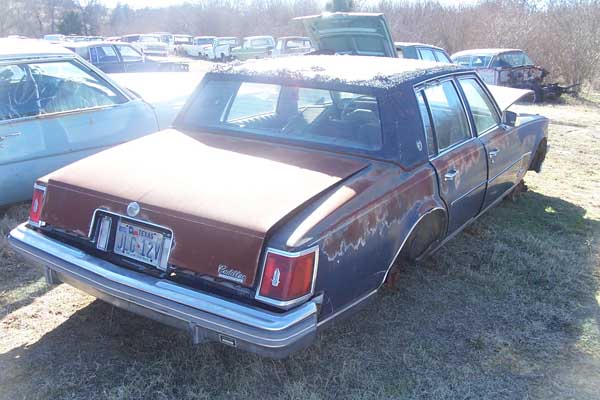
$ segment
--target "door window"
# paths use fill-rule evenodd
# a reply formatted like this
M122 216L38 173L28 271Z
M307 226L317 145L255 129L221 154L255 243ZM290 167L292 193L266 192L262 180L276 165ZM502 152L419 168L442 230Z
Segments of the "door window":
M90 48L90 51L92 63L96 64L107 63L111 63L118 62L119 60L115 50L112 46L98 46Z
M116 45L117 48L120 54L123 61L126 62L140 62L143 60L143 56L136 50L133 47L124 45Z
M439 50L435 50L434 52L436 56L438 61L441 62L448 63L452 63L452 62L449 58L443 51Z
M432 50L423 48L419 48L421 49L418 49L420 56L421 59L424 60L433 61L437 61L434 54Z
M476 80L471 78L467 79L461 79L460 83L470 108L477 133L480 134L499 124L500 119L490 99Z
M423 91L428 105L433 123L438 150L440 152L470 138L471 136L466 114L455 86L452 81L445 81L434 86L428 86Z
M72 111L123 103L128 100L90 71L84 69L77 63L70 61L49 62L11 65L0 67L0 120L16 119L54 113Z

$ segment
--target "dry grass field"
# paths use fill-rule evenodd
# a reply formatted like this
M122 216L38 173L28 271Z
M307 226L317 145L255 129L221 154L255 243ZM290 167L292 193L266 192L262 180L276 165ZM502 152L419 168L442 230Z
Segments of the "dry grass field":
M321 334L313 347L284 361L272 361L214 344L193 347L184 333L114 308L65 285L46 287L40 273L13 255L4 239L10 228L26 218L27 206L15 206L0 217L0 399L274 399L404 399L600 399L600 107L589 101L567 104L520 107L550 117L550 152L541 175L531 173L525 178L529 190L514 201L504 201L420 265L405 266L395 290L386 289L366 309Z

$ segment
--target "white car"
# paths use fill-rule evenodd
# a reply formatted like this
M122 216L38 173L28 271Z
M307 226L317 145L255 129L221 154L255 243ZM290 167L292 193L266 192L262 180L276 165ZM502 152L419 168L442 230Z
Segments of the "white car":
M225 61L231 59L231 49L239 45L238 39L235 37L219 37L214 40L212 47L206 48L205 53L205 57L210 60L216 60Z
M149 35L134 35L137 36L136 41L130 41L136 48L142 52L147 55L168 56L169 52L169 44L162 42L159 35Z
M217 39L215 36L198 36L194 37L192 43L188 44L184 44L180 46L182 54L193 57L207 58L207 54L209 53L213 46L214 41Z

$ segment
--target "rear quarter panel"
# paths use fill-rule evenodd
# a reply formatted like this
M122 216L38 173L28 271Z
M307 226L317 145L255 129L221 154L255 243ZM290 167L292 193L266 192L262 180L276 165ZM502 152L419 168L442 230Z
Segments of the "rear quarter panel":
M419 219L433 209L444 208L439 198L436 174L427 163L408 172L391 163L373 162L370 167L331 190L290 220L269 239L269 246L293 251L298 248L319 245L320 253L315 292L325 294L321 318L325 319L354 301L376 289L382 284L390 267L408 234Z

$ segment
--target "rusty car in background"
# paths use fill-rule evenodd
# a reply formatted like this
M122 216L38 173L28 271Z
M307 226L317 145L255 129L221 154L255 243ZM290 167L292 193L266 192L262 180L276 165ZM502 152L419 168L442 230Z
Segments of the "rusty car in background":
M9 241L15 249L43 268L48 283L65 282L117 306L189 331L195 343L209 340L272 357L283 357L310 344L319 330L373 298L396 265L428 255L512 191L530 169L539 171L545 156L548 120L540 115L518 115L506 109L529 91L486 86L476 73L455 65L384 57L374 64L372 57L320 55L261 60L235 65L223 65L207 74L176 119L174 127L98 153L37 180L29 220L11 231Z
M451 56L452 60L459 65L475 69L486 83L517 88L530 89L533 93L533 101L538 102L555 99L566 93L572 93L580 85L574 85L566 87L555 83L545 83L545 79L549 74L547 70L534 64L530 57L521 49L475 49L457 52Z

